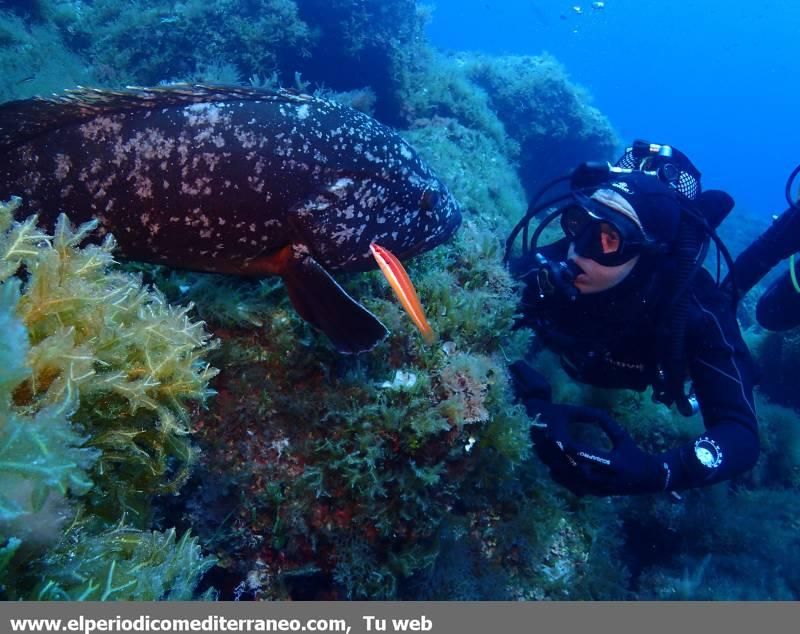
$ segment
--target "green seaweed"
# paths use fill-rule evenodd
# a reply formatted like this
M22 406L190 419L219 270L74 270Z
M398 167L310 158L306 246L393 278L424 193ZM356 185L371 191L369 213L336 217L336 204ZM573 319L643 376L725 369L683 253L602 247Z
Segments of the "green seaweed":
M191 307L175 308L166 303L162 295L141 285L139 277L113 270L113 239L109 236L100 244L81 244L90 236L94 222L75 228L62 215L51 236L37 228L35 216L19 222L12 219L20 201L0 205L0 326L5 334L0 347L0 579L3 596L18 598L119 598L117 581L120 548L130 542L126 556L155 584L149 588L142 581L135 597L155 599L173 593L185 599L213 559L202 560L195 542L185 535L177 545L174 534L153 535L149 546L138 535L149 526L154 495L177 491L187 475L196 453L189 440L191 425L188 403L208 397L208 382L216 373L200 357L214 346L203 325L186 316ZM102 567L110 585L103 591L95 573L77 572L81 567ZM155 551L174 551L184 562L166 560ZM75 569L59 579L56 562ZM14 274L24 266L24 282ZM66 587L85 583L80 592ZM44 584L45 590L34 590L35 584Z
M46 580L33 590L32 595L36 600L100 601L119 600L189 600L195 598L194 590L203 574L213 565L215 560L202 556L197 540L187 531L178 539L174 529L165 532L136 530L124 527L113 527L98 534L79 525L70 527L59 547L50 552L39 564L45 569Z

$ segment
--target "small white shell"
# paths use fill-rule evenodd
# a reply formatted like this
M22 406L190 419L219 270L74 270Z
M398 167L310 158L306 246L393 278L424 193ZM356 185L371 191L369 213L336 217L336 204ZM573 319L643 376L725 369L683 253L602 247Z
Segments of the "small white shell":
M412 387L416 384L417 377L414 373L401 370L396 370L393 382L386 381L378 385L380 388L396 390L408 389Z

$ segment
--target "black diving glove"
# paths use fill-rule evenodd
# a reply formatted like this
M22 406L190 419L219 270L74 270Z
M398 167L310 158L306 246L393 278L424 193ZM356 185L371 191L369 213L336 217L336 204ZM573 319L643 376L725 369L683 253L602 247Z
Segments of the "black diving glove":
M575 494L602 496L652 493L668 490L670 482L670 468L662 458L642 451L624 429L605 412L592 408L540 403L539 416L531 432L535 450L540 459L549 467L552 478ZM570 433L569 425L577 423L595 425L600 428L611 441L613 448L609 451L601 450L575 440ZM534 414L529 407L529 416Z

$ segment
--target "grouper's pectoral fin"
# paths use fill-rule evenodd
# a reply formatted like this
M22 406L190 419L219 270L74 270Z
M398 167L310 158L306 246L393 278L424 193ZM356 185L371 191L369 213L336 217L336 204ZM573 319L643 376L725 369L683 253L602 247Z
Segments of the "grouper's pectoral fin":
M371 350L388 335L388 331L378 318L351 297L312 256L304 245L294 245L286 246L277 254L270 258L273 271L282 277L286 285L291 302L301 317L327 335L339 352L353 354Z

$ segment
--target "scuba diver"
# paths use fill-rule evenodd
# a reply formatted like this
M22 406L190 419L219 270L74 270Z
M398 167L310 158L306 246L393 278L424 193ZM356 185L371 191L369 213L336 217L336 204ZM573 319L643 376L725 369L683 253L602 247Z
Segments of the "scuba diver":
M773 223L769 228L737 257L734 267L736 284L742 296L748 291L783 259L789 258L789 268L773 282L759 300L756 310L756 318L762 327L774 331L783 331L800 326L800 262L796 261L800 258L800 200L793 200L791 194L792 184L800 172L800 164L789 175L785 188L785 197L789 206ZM730 284L730 277L725 283Z
M643 390L652 386L654 399L669 406L674 404L684 416L701 411L706 432L686 444L655 455L643 451L617 422L603 410L552 403L548 381L522 360L510 367L515 392L535 422L531 432L536 453L549 468L553 479L578 495L620 495L671 492L712 484L735 477L753 467L760 451L753 392L755 369L736 322L736 292L725 291L719 283L721 254L731 269L732 260L714 230L733 207L733 198L718 190L701 191L700 174L685 155L672 147L636 141L616 165L584 163L570 175L547 184L508 238L506 257L511 272L523 285L520 325L533 328L540 343L556 352L570 378L599 387ZM711 241L717 245L717 281L703 266ZM569 192L541 204L537 201L555 184L568 180ZM543 232L556 222L560 225L559 239L542 247L538 244ZM606 448L576 432L589 427L602 435ZM533 217L551 210L528 240L528 227ZM522 233L522 255L511 258L511 249ZM691 379L692 390L686 394L685 379Z

